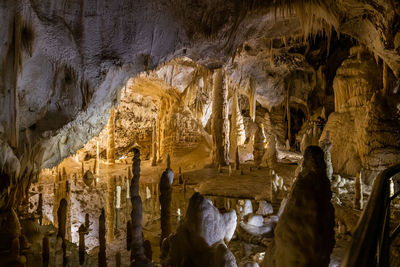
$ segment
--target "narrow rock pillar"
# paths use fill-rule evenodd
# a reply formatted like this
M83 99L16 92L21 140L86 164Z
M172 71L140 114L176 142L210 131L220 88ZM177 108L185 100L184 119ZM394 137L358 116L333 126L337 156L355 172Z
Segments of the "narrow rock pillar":
M214 165L217 166L219 165L224 166L229 165L229 133L228 116L227 101L228 91L226 86L224 86L223 79L223 74L222 69L217 69L215 72L213 88L212 118L211 129L213 144L213 152L212 156Z
M171 231L171 224L170 220L171 214L171 200L172 190L171 186L173 182L174 177L174 173L171 169L167 168L163 173L160 180L159 187L160 194L159 199L161 207L161 231L160 248L164 239L170 235Z

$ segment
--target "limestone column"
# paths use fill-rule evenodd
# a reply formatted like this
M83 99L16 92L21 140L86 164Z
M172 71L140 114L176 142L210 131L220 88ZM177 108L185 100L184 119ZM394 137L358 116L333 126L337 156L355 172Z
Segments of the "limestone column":
M249 86L250 86L249 90L250 96L249 94L250 110L250 116L254 123L255 120L256 122L256 88L253 77L250 77L249 82Z
M102 209L101 214L99 218L99 245L98 262L98 266L105 267L107 266L106 253L106 236L105 238L106 232L106 224L105 213L104 209Z
M214 166L220 166L218 165L224 166L229 165L229 133L227 101L228 90L223 83L223 75L221 67L215 71L213 87L212 119L211 128L212 137L213 143L213 155L212 155Z
M157 140L156 129L156 125L153 125L152 138L153 145L152 148L152 166L156 166L157 162Z
M107 126L108 137L107 142L107 162L111 164L115 163L115 110L114 105L111 110L110 115Z

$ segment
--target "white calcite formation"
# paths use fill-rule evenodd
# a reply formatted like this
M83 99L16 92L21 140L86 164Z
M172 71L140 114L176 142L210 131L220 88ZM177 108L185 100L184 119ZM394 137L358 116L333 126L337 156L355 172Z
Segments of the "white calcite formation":
M212 205L211 201L205 198L197 192L191 197L185 218L182 223L178 226L176 233L167 238L162 245L162 263L168 266L237 266L235 258L224 242L229 242L233 235L236 228L236 222L237 218L235 210L225 213L221 213Z

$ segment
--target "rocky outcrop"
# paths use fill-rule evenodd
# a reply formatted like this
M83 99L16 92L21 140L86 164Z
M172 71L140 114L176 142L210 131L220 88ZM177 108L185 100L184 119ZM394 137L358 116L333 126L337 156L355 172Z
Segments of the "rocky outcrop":
M330 182L326 174L326 166L324 160L324 153L319 147L313 146L309 146L306 150L304 155L303 170L298 176L286 204L286 207L281 215L275 230L275 237L272 245L268 247L264 261L262 266L275 266L279 267L302 266L328 266L330 261L330 255L333 249L335 243L334 234L334 227L335 221L333 204L332 206L331 201L332 193L330 187Z
M161 257L163 266L237 266L235 258L226 245L224 241L229 242L232 237L236 227L236 212L232 211L222 214L212 205L211 201L205 198L198 193L194 193L190 200L186 215L184 220L177 228L176 233L167 238L162 245L162 253Z

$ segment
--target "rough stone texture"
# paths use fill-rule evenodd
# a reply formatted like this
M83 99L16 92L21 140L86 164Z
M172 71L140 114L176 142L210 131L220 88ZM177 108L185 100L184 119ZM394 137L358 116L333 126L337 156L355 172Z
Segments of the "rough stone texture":
M330 255L334 246L335 241L334 236L334 209L331 202L332 193L330 187L330 182L326 175L326 166L324 160L324 153L319 147L311 146L306 149L304 156L303 170L297 178L275 230L275 235L274 244L270 246L267 250L263 265L264 266L328 266L330 261Z
M236 215L235 211L228 212L222 214L212 205L211 201L205 198L198 193L194 193L190 200L186 215L184 221L179 225L175 234L166 239L163 243L161 256L163 264L174 266L237 266L236 261L233 255L225 245L224 240L229 241L232 237L236 227Z
M213 93L212 118L211 128L213 144L212 151L212 156L213 162L215 166L224 166L229 165L229 131L228 112L227 101L228 91L224 82L223 76L224 76L223 70L220 68L215 71L213 83Z
M399 161L400 141L398 125L399 118L395 111L394 99L384 95L381 90L382 86L380 68L367 52L361 49L362 53L358 58L354 53L349 59L344 61L338 70L333 85L335 92L335 112L331 113L321 138L322 141L329 130L332 146L331 154L334 173L339 173L354 176L364 167L366 174L364 180L367 184L371 183L372 174Z

